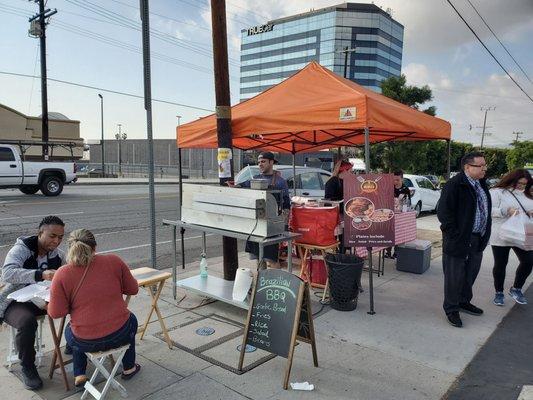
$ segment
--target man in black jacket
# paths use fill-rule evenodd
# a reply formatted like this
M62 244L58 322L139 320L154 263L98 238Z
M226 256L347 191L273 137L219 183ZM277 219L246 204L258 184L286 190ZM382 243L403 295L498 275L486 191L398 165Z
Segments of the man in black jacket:
M438 209L438 215L443 235L444 302L443 307L450 324L456 327L463 327L458 311L466 312L473 315L481 315L483 311L471 303L472 296L472 287L480 269L483 253L489 241L491 230L491 198L485 180L487 166L483 153L477 152L472 152L465 155L461 162L463 171L448 181L443 188Z

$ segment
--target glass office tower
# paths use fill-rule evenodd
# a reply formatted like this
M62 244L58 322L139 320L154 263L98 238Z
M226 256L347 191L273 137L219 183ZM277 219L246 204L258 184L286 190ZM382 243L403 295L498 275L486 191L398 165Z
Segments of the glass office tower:
M292 16L271 21L263 25L248 28L241 31L240 101L250 98L282 81L314 60L331 70L377 92L381 91L379 86L381 81L392 75L399 76L401 72L403 37L403 26L392 18L390 10L385 11L373 4L345 3L339 5L323 8ZM345 70L345 54L341 51L349 49Z

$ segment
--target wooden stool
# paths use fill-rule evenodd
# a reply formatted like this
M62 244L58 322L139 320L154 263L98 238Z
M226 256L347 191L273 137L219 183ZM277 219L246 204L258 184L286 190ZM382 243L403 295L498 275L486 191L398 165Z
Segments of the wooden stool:
M329 278L326 279L326 283L325 285L310 283L310 275L309 266L307 262L308 257L312 251L319 251L325 259L326 253L329 252L333 252L337 250L339 245L339 241L327 246L320 246L307 244L295 243L301 262L300 278L308 282L313 286L324 288L324 292L322 297L322 301L324 301L326 297L327 293ZM327 264L325 264L326 270L327 272Z
M43 340L43 324L45 319L44 315L36 317L38 324L35 341L36 359L36 367L40 367L44 354L43 350L45 346L44 347ZM17 332L16 328L9 326L10 330L9 341L9 346L8 353L6 359L6 365L9 371L11 371L12 365L16 363L20 362L18 354L18 350L15 341L15 337Z
M86 382L84 386L85 390L81 397L82 400L86 398L89 393L96 399L99 400L104 399L111 386L120 393L121 397L127 398L127 390L114 378L117 371L127 350L129 349L130 344L105 351L91 353L89 352L85 353L88 359L92 362L95 367L95 370L89 381ZM103 375L106 378L106 382L102 391L99 392L94 385L94 383L99 373ZM115 362L111 372L108 372L104 365L104 363L107 357L115 358Z

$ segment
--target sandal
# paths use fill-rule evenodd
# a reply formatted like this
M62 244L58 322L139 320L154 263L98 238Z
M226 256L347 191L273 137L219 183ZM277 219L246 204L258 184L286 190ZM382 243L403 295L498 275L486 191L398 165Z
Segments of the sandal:
M121 375L121 379L125 380L129 380L141 370L141 366L140 365L136 363L135 365L135 369L134 371L127 374L123 373Z

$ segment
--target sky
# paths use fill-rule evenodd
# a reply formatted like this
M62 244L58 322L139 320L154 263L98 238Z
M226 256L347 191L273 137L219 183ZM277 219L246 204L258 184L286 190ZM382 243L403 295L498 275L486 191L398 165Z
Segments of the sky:
M51 19L47 31L47 77L99 88L86 88L48 81L49 111L59 112L80 122L81 136L89 141L101 138L99 92L104 96L105 139L113 138L120 123L129 138L146 138L146 116L142 99L104 91L119 91L139 96L143 95L143 78L140 23L137 0L48 0L46 7L58 11ZM379 7L392 9L393 17L405 26L402 70L409 84L431 86L435 98L428 104L437 106L437 115L452 123L452 139L480 145L484 108L493 107L487 114L486 145L499 147L508 145L515 137L512 132L523 132L521 140L533 140L533 103L512 81L477 40L446 0L374 0ZM209 114L215 103L211 50L210 13L209 0L151 0L150 7L152 66L152 98L173 103L153 102L153 138L174 138L179 114L181 124ZM517 83L533 98L533 44L533 0L451 0L458 10ZM3 74L3 72L31 75L40 75L38 39L28 37L28 17L36 13L38 6L31 0L0 0L0 103L30 115L40 115L40 79ZM228 42L232 104L238 103L240 30L265 23L269 20L340 3L332 0L251 1L227 0ZM472 4L525 72L521 71L476 13Z

